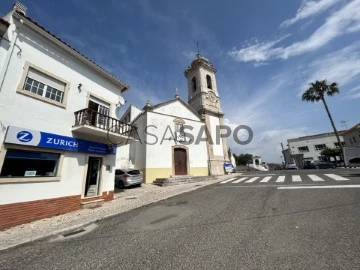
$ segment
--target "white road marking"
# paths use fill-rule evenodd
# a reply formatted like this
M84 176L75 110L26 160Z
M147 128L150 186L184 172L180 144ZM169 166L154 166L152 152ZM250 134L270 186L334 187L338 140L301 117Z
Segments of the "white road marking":
M242 178L241 178L237 180L232 182L233 183L238 183L243 181L247 179L249 177L244 177Z
M283 183L285 180L285 176L279 176L276 181L278 183Z
M301 175L292 175L292 182L301 182L302 180L300 176Z
M332 185L328 186L287 186L277 187L277 189L327 189L344 188L360 188L360 185Z
M271 176L266 176L268 177L263 177L265 178L260 181L262 183L266 183L273 177Z
M323 174L337 181L339 181L350 180L348 179L338 175L332 174Z
M273 176L277 174L254 174L250 175L242 174L244 175L240 175L243 176L251 177L258 176Z
M316 181L326 181L320 177L316 175L308 175L311 180Z
M258 178L261 178L259 177L254 177L245 182L246 183L251 183L255 182Z
M220 182L220 184L223 184L234 180L237 178L232 178L228 179L224 181Z

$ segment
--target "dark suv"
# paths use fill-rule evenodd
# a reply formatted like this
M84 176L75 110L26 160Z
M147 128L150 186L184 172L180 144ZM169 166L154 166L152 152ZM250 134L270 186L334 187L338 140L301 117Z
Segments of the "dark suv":
M306 161L304 165L304 169L321 169L336 168L336 165L332 163L325 161Z

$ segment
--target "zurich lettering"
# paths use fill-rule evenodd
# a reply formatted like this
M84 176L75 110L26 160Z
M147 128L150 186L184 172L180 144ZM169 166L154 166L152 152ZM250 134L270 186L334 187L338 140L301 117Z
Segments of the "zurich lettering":
M74 147L78 147L78 143L74 141L69 141L62 139L51 138L47 138L47 139L46 143L49 144L64 146Z

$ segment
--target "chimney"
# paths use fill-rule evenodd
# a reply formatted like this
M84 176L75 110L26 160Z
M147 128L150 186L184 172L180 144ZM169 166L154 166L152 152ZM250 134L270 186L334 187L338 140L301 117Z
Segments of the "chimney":
M26 6L17 1L16 1L14 5L13 6L13 10L16 11L22 15L26 15L26 10L27 10Z

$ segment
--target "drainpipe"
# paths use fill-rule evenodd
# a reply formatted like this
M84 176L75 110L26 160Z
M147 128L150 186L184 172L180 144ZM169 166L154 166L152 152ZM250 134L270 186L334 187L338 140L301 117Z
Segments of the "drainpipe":
M13 41L10 46L11 50L11 53L7 55L6 61L4 62L7 62L5 70L3 75L2 75L0 87L0 91L1 93L2 89L5 79L10 63L13 53L15 47L16 45L19 49L19 50L18 54L22 52L21 48L16 44L16 42L18 38L19 27L16 27L15 32L15 36L13 37ZM21 25L23 22L23 20L20 20Z

